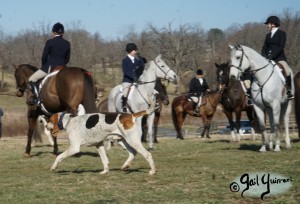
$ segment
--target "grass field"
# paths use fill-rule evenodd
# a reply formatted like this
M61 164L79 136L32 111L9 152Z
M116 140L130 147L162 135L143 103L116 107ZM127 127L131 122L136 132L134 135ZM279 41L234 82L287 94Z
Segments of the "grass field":
M259 153L260 140L254 141L246 139L239 143L229 142L229 136L214 135L212 139L199 139L192 136L182 141L171 138L161 138L152 153L158 171L156 175L148 176L149 166L141 155L137 156L129 170L124 172L119 169L127 157L127 153L118 146L114 146L108 153L110 161L110 172L106 175L98 175L102 168L102 164L95 148L91 147L83 147L80 154L63 160L55 172L48 170L55 159L51 157L52 147L43 144L32 148L32 157L26 159L22 158L26 141L25 137L5 137L0 143L1 152L0 157L0 203L128 203L300 203L300 159L299 155L300 149L300 143L296 136L292 137L292 149L287 150L282 142L282 152L277 153L273 152ZM248 172L262 172L279 174L292 179L292 186L286 193L273 196L265 196L263 201L258 197L242 197L240 192L235 193L230 190L229 186L234 179ZM59 138L59 151L64 151L68 146L68 139Z

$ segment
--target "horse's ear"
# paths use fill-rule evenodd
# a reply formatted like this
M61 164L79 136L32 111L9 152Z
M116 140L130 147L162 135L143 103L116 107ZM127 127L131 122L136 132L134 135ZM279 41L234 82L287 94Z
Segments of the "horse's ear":
M215 63L216 68L219 68L219 64Z
M234 48L234 46L232 45L228 45L231 50L235 49Z
M156 60L161 59L162 55L163 54L158 54L156 58L155 57Z
M17 70L17 65L13 64L12 64L15 70L16 68Z

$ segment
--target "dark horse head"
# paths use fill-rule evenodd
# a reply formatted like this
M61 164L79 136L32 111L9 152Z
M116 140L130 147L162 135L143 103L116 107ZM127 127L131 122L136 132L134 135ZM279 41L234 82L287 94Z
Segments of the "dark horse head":
M241 82L240 80L231 78L229 77L230 69L229 62L225 63L219 64L214 63L217 68L216 74L218 82L221 83L225 84L225 90L224 90L222 98L221 103L223 107L223 111L227 117L230 124L231 132L232 136L234 133L234 129L236 129L238 133L239 132L240 126L241 112L244 111L246 112L248 118L252 125L254 125L254 121L256 118L255 112L254 111L253 106L247 106L247 98ZM233 113L235 113L236 117L236 122L233 121ZM239 136L235 134L236 138L237 137ZM239 140L239 138L236 139Z
M94 81L90 73L82 68L73 67L69 67L63 69L56 74L48 78L44 83L40 95L43 106L49 113L56 113L65 111L70 113L76 115L80 104L84 107L86 113L98 112L95 102L95 88ZM39 69L31 65L23 64L15 68L15 75L17 90L17 96L22 97L25 91L30 92L27 88L27 84L30 76ZM32 134L36 126L37 116L45 114L40 107L33 107L32 105L28 105L28 114L27 114L29 126L28 133L28 138L25 155L23 156L30 156ZM55 149L53 153L57 153L57 149ZM27 99L31 95L27 94ZM57 148L57 146L53 148Z
M228 85L229 79L229 75L230 69L229 62L220 64L215 63L216 68L217 66L216 74L217 78L217 82L220 84L221 83L225 85L226 86Z
M161 100L161 101L164 105L168 105L169 103L169 98L166 90L166 86L162 84L161 79L157 79L155 85L155 91L156 89L159 93L158 94L159 100Z

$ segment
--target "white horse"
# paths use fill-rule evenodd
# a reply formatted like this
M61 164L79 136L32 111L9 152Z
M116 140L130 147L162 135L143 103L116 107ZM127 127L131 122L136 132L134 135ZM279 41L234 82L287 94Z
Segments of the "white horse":
M130 89L131 89L129 94L127 103L131 112L134 113L144 110L148 109L150 105L153 101L153 95L156 79L159 78L166 79L176 84L178 77L161 58L160 54L152 61L148 62L145 66L144 72L140 77L137 83L131 86ZM122 112L121 101L122 93L120 90L122 89L122 85L118 85L112 89L109 95L108 100L108 112ZM148 130L147 134L149 135L149 148L152 149L153 147L153 121L155 116L153 112L147 118L147 122ZM138 118L138 119L141 124L141 118Z
M271 131L269 143L269 149L273 151L273 133L275 133L276 144L274 151L280 151L280 135L281 131L280 124L282 124L282 120L284 120L286 138L285 136L286 147L291 148L289 133L289 118L291 111L291 101L287 100L286 93L285 80L278 66L272 61L268 60L252 49L248 47L240 45L232 46L230 44L231 54L231 63L230 76L238 78L241 73L249 69L250 72L254 74L254 81L251 86L251 92L254 104L254 109L258 117L260 126L262 133L262 146L260 149L261 153L266 151L267 135L265 128L265 112L268 114L271 128ZM289 73L293 73L291 69Z

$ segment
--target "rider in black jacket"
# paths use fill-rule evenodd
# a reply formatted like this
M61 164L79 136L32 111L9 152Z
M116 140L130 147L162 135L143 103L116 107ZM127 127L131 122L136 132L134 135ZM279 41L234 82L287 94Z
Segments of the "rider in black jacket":
M69 61L70 59L70 42L64 39L63 38L64 31L64 27L61 23L57 23L55 24L54 24L52 29L52 33L54 37L48 40L47 41L43 50L42 59L41 57L42 64L42 68L37 71L31 76L30 75L29 81L30 87L34 95L34 99L33 97L32 100L28 101L29 104L39 105L40 103L39 95L37 90L36 83L38 80L43 78L57 67L60 66L65 67Z
M283 31L279 29L280 23L280 19L276 16L271 16L269 17L268 17L265 23L267 25L268 29L270 32L266 35L263 47L262 48L262 55L267 58L267 59L272 60L282 65L286 74L287 98L290 99L294 98L291 88L292 79L291 78L291 73L292 71L287 62L287 59L284 51L286 40L286 33Z
M204 80L203 71L200 69L198 69L195 77L191 79L189 89L189 95L193 102L194 114L199 114L199 108L201 104L203 95L208 91L210 91L209 87L205 79Z

